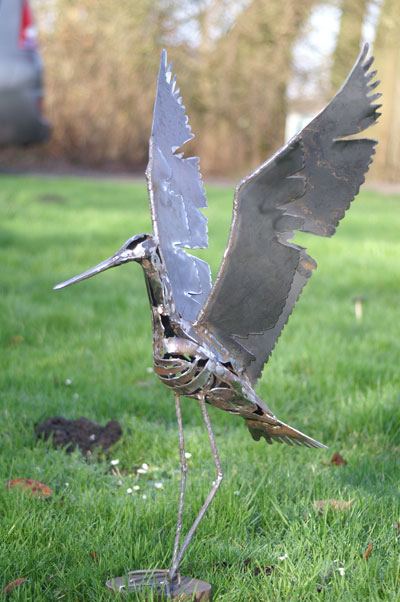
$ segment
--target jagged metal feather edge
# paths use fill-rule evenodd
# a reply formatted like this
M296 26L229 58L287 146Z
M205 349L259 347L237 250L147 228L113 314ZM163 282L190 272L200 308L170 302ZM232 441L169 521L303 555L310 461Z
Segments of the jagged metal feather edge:
M208 248L208 218L199 210L202 208L207 208L207 198L202 174L200 170L200 158L197 156L185 157L183 151L179 153L176 152L196 136L192 131L188 116L185 111L187 110L180 95L180 88L176 88L177 80L177 76L172 74L173 67L172 62L168 62L166 49L162 49L158 80L159 83L162 75L169 88L171 95L182 110L184 119L184 125L187 131L187 139L178 146L172 145L171 152L175 157L183 162L188 162L188 165L195 165L192 175L196 178L203 201L202 205L194 205L194 209L199 212L202 217L205 221L204 225L205 231L205 242L203 246L193 246L183 243L178 246L183 249L188 248L192 249L201 248ZM183 195L177 194L171 187L170 189L173 193L182 198L183 204L185 209L187 228L192 238L192 231L190 227L186 205ZM154 110L154 116L156 116L158 92L157 88ZM154 129L155 118L153 118L152 137L154 141ZM152 178L150 173L147 178Z
M187 139L179 146L171 145L171 153L181 161L189 161L197 167L193 170L192 175L197 179L199 188L201 195L204 200L202 204L198 206L194 205L194 210L199 212L203 219L205 243L201 247L197 245L193 246L183 243L175 245L178 253L182 252L187 259L192 259L192 263L200 286L200 292L185 291L184 295L192 299L204 292L201 286L201 280L197 262L203 263L208 274L208 290L211 290L212 283L211 278L211 270L209 264L203 260L185 252L185 249L208 248L208 219L199 209L207 207L207 199L202 176L200 169L200 160L197 156L185 158L183 152L175 153L185 144L194 138L189 121L188 115L185 112L185 107L182 103L182 97L179 96L180 89L176 87L176 75L172 76L172 61L168 65L167 57L167 53L164 48L161 55L156 96L153 113L153 120L152 131L149 146L149 162L145 173L147 180L147 185L149 196L151 217L154 236L159 243L158 222L157 224L152 175L150 167L152 163L153 150L156 143L156 138L154 134L155 118L157 109L158 89L159 82L162 76L169 89L171 94L174 99L182 110L184 115L184 126L187 131ZM183 203L186 226L190 237L192 237L192 233L185 202L183 195L178 194L169 188L170 192L181 199Z
M377 70L367 73L373 62L375 57L371 56L363 65L364 75L366 81L367 95L366 95L372 102L382 96L380 93L370 94L380 83L380 80L369 83L377 74ZM358 186L355 190L354 196L350 200L347 208L343 210L342 214L338 219L331 232L327 237L331 238L336 231L339 224L351 204L359 193L360 189L364 182L370 166L376 153L375 149L372 148L370 159L367 164L365 172ZM307 282L313 271L306 277L304 283L300 289L291 310L282 326L282 327L274 343L274 344L265 360L263 367L265 366L272 354L283 332ZM351 75L365 57L369 49L369 45L365 44L358 60L344 83L341 87L337 94L343 89ZM375 115L375 124L381 115L377 110L383 104L370 104L371 109L374 109ZM359 140L368 140L376 146L378 142L377 140L361 137L363 138L356 138L358 137L350 139ZM235 337L244 347L247 337ZM300 133L298 133L286 144L288 145L298 137ZM260 334L261 337L267 330L260 333L250 333L248 336ZM240 185L245 183L251 177L249 176L241 181ZM279 323L279 319L285 311L286 303L280 315L277 320ZM307 247L297 247L305 252ZM263 368L258 375L257 380L262 375ZM287 212L283 213L292 217L296 217ZM318 117L325 109L323 109L312 121ZM346 138L338 138L337 141L346 140ZM313 269L317 268L316 262ZM300 264L301 255L298 259ZM294 276L292 283L292 287L295 278ZM289 231L289 242L291 237ZM312 258L311 258L314 262L316 261ZM289 298L290 290L288 296Z
M314 266L306 277L304 282L284 323L263 365L267 363L291 315L312 272L317 266L314 258L306 254L307 248L295 244L292 240L295 236L295 231L285 231L278 234L278 240L282 244L300 251L298 267L302 258L303 253L314 262ZM366 96L372 102L382 95L378 93L370 94L379 84L379 80L369 84L370 80L376 75L376 71L368 72L375 58L371 56L362 66L364 73L367 92ZM254 171L239 182L235 195L234 204L234 213L239 199L240 189L269 165L283 149L279 149L276 153ZM372 148L370 159L367 164L365 172L351 199L327 237L331 237L335 232L340 222L353 201L358 194L371 164L376 151ZM366 56L369 46L365 44L353 68L343 84L337 94L344 88L351 76ZM233 335L234 340L247 350L246 343L249 336L262 335L275 327L263 331L250 333L245 337ZM303 218L290 212L290 203L283 203L276 208L282 211L282 215L300 219L305 222ZM300 131L289 140L285 146L289 147L297 142L303 147ZM305 186L307 186L306 178L300 172L305 168L303 152L303 163L301 168L287 177L302 177L305 181ZM349 139L370 141L375 147L377 140L361 137L355 138L339 138L333 142ZM375 112L375 124L380 115L376 110L382 106L381 104L375 105L370 102L370 106ZM284 312L286 307L286 303L277 319L276 324ZM311 121L316 119L325 111L325 107L321 112L314 117ZM197 320L201 319L202 310L199 314ZM289 298L291 287L285 300ZM257 375L257 380L261 375L263 370ZM232 220L231 229L235 226ZM292 282L292 288L297 269ZM226 249L224 256L229 253Z
M196 136L192 131L188 115L184 113L185 125L188 131L188 139L179 146L172 146L171 151L175 156L182 161L189 161L196 166L196 170L193 170L193 174L197 179L205 203L194 208L206 219L204 224L206 241L203 246L181 243L176 245L177 248L193 261L193 266L195 270L199 283L201 283L200 273L199 273L197 261L200 261L208 267L209 275L209 290L212 285L210 265L202 259L193 256L184 250L188 248L193 249L208 248L208 218L200 210L200 208L207 208L207 198L202 175L200 169L200 158L197 156L185 157L184 152L176 153L182 147ZM183 104L183 98L179 96L180 88L176 88L177 78L176 74L172 76L173 62L168 63L166 50L163 48L160 69L163 61L165 68L165 77L166 81L169 86L171 93L184 112L186 108ZM183 195L178 194L169 186L170 192L182 199L185 214L186 226L192 239L192 232L185 201ZM192 299L195 298L199 293L191 291L185 291L184 295ZM200 294L204 292L200 289Z

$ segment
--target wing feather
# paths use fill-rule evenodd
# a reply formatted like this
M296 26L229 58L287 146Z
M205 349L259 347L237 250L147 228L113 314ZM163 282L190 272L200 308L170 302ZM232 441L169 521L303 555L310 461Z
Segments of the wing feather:
M274 156L239 183L235 193L232 225L227 248L214 286L195 323L199 329L211 333L218 333L219 339L235 361L246 371L252 383L256 382L303 288L316 265L303 248L290 242L295 230L309 232L322 236L331 236L358 191L370 163L376 141L367 139L346 139L375 123L380 105L373 104L379 95L371 94L377 83L369 83L377 72L368 72L374 58L366 59L369 45L365 45L346 82L326 108Z
M146 172L147 177L154 236L158 239L166 265L174 295L175 304L179 312L186 320L193 321L204 303L211 289L210 269L207 263L185 252L182 248L204 248L208 247L207 230L207 220L200 210L207 206L205 193L202 184L198 158L194 157L184 158L183 153L176 152L193 137L179 92L176 88L176 78L172 76L172 65L167 66L167 56L164 50L161 59L150 143L149 162Z

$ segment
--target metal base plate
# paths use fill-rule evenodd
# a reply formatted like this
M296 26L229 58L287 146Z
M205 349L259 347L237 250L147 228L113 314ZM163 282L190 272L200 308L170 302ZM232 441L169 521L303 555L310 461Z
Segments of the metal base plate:
M187 601L204 601L211 600L211 585L203 581L186 577L181 577L180 584L176 578L171 585L169 593L167 580L168 570L142 570L130 572L124 576L110 579L106 582L106 586L111 592L118 593L148 592L153 600L155 591L158 596L158 600L174 599L180 602Z

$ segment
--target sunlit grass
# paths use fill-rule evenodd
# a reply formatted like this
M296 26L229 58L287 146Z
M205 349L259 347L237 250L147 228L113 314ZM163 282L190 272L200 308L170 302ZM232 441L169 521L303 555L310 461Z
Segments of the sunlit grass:
M63 291L53 292L51 286L109 257L130 235L151 230L145 187L138 184L2 176L0 183L1 314L0 347L2 401L0 412L0 587L21 576L29 579L8 598L15 600L108 600L104 582L129 570L168 567L172 550L179 485L179 458L173 397L147 369L152 363L150 319L143 277L137 264L122 267ZM400 595L399 536L394 524L400 520L399 490L400 412L400 198L363 192L331 241L303 235L296 239L306 244L319 266L305 290L256 389L278 417L330 446L328 452L254 443L241 420L214 409L210 409L226 477L206 520L202 524L183 563L183 573L212 582L216 602L324 600L397 600ZM35 439L33 425L58 414L71 418L84 416L103 424L113 417L121 422L125 433L108 458L87 462L77 452L69 456ZM190 472L184 526L188 529L215 476L206 435L198 406L191 400L182 400ZM201 253L216 273L228 234L233 191L217 187L209 191L210 250ZM55 491L48 502L5 490L5 480L18 477L38 478ZM354 500L348 512L317 514L313 508L314 499ZM328 467L333 451L339 451L348 461L347 467ZM363 296L363 321L355 321L354 297ZM120 475L111 473L110 459L117 459ZM363 557L370 541L374 544L368 562ZM262 566L275 565L270 577L264 574ZM143 463L150 465L144 475L136 472ZM316 590L329 571L322 593Z

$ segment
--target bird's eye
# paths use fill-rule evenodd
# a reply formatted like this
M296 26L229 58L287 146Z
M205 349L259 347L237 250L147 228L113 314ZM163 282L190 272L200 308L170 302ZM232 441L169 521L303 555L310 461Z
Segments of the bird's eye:
M132 250L134 249L143 242L144 242L145 238L145 237L136 238L136 237L127 245L126 249Z
M136 248L139 245L146 241L149 237L149 235L145 234L142 235L134 236L127 246L126 245L126 249L132 250Z

